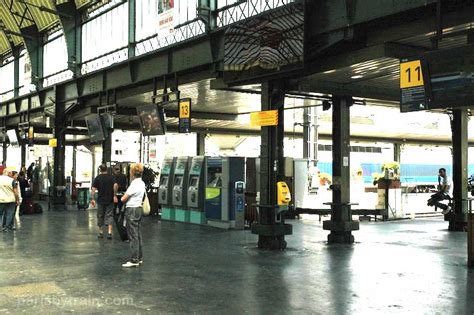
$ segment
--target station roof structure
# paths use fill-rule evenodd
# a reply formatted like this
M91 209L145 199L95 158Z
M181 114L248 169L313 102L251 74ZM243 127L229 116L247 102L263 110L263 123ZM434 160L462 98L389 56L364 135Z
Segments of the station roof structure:
M471 48L474 22L474 6L471 1L445 1L442 13L442 24L437 19L436 0L419 0L395 4L391 1L371 1L367 3L355 2L351 7L344 1L319 1L307 14L308 21L305 25L308 43L303 67L283 71L288 80L288 97L307 98L316 102L336 94L358 97L367 104L390 107L397 106L400 98L399 79L399 59L408 56L442 52L456 58L455 50ZM173 89L173 81L178 77L181 97L191 97L193 101L193 126L196 131L255 133L259 130L249 127L241 116L250 112L260 110L260 87L258 81L264 81L276 76L274 71L255 79L235 71L226 77L225 64L225 43L228 26L221 26L211 31L107 67L77 76L71 79L1 103L2 112L7 118L6 123L13 126L20 122L26 111L30 122L47 133L43 119L45 115L54 118L54 103L65 102L71 133L84 134L84 116L96 110L99 105L117 104L116 122L119 129L138 129L138 121L134 116L136 107L151 102L154 88L162 89L164 77ZM60 28L62 15L55 8L66 0L52 2L44 0L12 0L0 2L0 39L0 54L23 44L29 36L25 30L32 26L39 32ZM450 141L449 136L417 134L402 130L396 132L356 128L352 133L360 139L407 139L445 143ZM167 114L171 130L177 128L177 109L168 109ZM101 3L82 0L74 2L76 9L81 10ZM39 104L36 108L25 106L25 102Z
M43 33L52 30L57 29L61 27L60 18L62 15L66 18L73 18L70 16L65 16L57 11L57 6L70 2L67 0L57 0L53 1L47 0L2 0L0 3L0 56L12 51L16 47L25 46L25 40L32 39L31 31L33 30L33 34L38 33ZM78 10L90 7L98 7L106 1L82 0L74 0L75 6Z

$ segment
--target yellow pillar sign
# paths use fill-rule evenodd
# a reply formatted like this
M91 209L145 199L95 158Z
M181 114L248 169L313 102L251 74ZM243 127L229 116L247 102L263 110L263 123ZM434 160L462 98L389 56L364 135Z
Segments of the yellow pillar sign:
M268 111L254 112L250 114L250 121L252 126L277 126L278 124L278 110L270 110Z
M57 146L57 139L55 138L51 138L53 139L49 139L49 147L56 148Z
M405 62L400 63L400 88L402 89L423 86L424 84L423 75L423 71L420 60L411 61Z
M189 101L181 101L179 104L179 118L183 119L184 118L190 118L191 106L191 102Z

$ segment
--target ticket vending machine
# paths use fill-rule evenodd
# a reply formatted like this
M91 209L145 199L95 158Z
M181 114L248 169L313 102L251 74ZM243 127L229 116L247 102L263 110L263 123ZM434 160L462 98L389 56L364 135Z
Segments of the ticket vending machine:
M245 227L245 182L241 181L236 181L234 187L234 192L231 196L233 207L235 211L231 212L230 216L231 226L233 228L243 230ZM232 225L232 222L236 222Z
M179 157L177 159L174 174L172 193L172 204L175 211L175 220L181 222L190 222L190 213L187 207L187 200L188 180L189 169L191 158L189 157Z
M245 182L245 158L241 157L221 157L217 158L207 158L207 178L205 206L206 216L209 225L221 228L236 228L236 211L237 207L236 188L236 182ZM239 188L240 195L244 196L244 192Z
M168 220L175 221L175 212L172 206L172 198L171 200L172 192L172 184L174 181L174 170L176 162L176 158L166 158L163 163L161 172L160 181L158 192L158 202L161 207L161 216L162 220Z
M205 203L206 169L206 157L199 156L191 158L191 165L189 169L188 180L187 202L187 206L189 210L190 214L190 222L197 224L207 224L205 213Z

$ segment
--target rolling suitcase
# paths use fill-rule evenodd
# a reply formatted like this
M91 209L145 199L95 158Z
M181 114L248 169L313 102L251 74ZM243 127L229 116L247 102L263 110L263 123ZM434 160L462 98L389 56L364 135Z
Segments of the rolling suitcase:
M114 211L114 219L120 238L123 241L127 241L128 237L126 228L125 223L125 214L123 210L122 211L123 208L117 206L115 210Z

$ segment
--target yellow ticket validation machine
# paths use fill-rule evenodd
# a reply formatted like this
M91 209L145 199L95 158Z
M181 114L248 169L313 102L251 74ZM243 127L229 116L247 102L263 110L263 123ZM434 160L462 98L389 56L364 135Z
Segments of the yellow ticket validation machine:
M279 208L284 207L288 207L288 206L291 201L291 194L288 185L284 182L278 182L277 185L277 196L278 200L277 200Z

